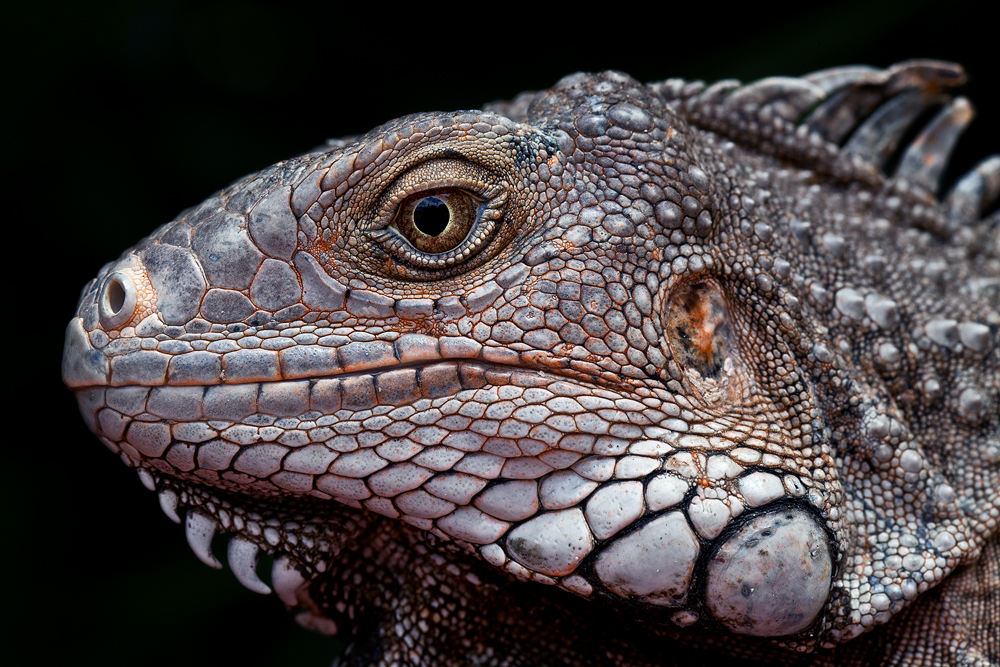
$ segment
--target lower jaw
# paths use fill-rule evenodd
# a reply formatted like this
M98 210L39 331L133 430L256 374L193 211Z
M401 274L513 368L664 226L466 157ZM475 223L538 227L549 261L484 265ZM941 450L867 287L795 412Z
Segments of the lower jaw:
M273 498L265 501L185 482L141 467L137 472L144 486L157 493L161 508L169 519L184 526L185 537L194 554L205 564L218 570L223 566L212 547L220 545L219 536L224 536L225 559L237 580L251 591L265 595L273 592L291 609L298 608L297 620L306 627L335 635L337 629L333 622L318 615L318 609L310 598L309 583L324 573L341 552L345 543L355 539L380 517L337 504L310 498L293 498L276 506ZM261 558L271 559L268 586L258 574Z
M628 587L608 585L602 568L610 558L620 558L628 568L641 570L656 554L643 552L642 530L657 532L656 524L680 515L676 510L650 515L638 529L623 534L625 541L610 540L576 571L596 584L593 599L602 599L621 609L617 613L640 613L646 624L684 627L697 623L700 628L766 637L792 636L813 624L825 599L830 572L822 575L801 597L813 596L813 608L804 610L781 602L774 593L789 586L789 576L773 577L791 561L818 549L829 555L822 529L796 502L765 507L721 537L715 548L703 549L694 587L702 591L690 599L669 601L637 596ZM212 568L223 567L212 551L213 541L219 533L228 533L226 557L235 577L249 590L267 595L273 590L288 607L298 609L298 622L310 628L335 635L336 623L324 617L310 596L310 583L323 575L343 552L357 549L364 536L386 518L310 498L293 499L277 508L270 502L235 496L139 469L143 483L158 493L161 506L169 518L184 525L188 542L197 557ZM269 587L257 573L259 558L273 555ZM814 541L786 559L788 544L806 539ZM812 576L807 567L790 582L803 588L802 580ZM754 550L766 556L754 560ZM639 571L638 578L650 575ZM757 547L757 541L769 541Z

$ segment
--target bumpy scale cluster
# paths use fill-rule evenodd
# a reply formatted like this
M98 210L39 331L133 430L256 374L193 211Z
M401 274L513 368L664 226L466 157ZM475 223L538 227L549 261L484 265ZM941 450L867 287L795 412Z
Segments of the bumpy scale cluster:
M531 660L559 653L576 664L654 664L640 639L600 633L608 618L632 619L636 635L709 633L711 644L746 656L757 636L803 651L833 647L887 621L962 566L978 562L1000 580L996 533L1000 513L999 224L979 218L1000 188L1000 157L981 163L942 205L933 198L947 154L972 112L961 98L945 107L904 153L891 177L881 174L898 138L928 105L920 90L959 84L962 71L943 63L913 62L884 71L848 68L751 84L668 81L646 87L619 73L568 76L554 88L485 111L411 116L249 176L154 232L92 280L67 331L64 374L91 429L159 494L165 512L185 525L190 545L204 562L219 567L210 545L217 531L233 533L227 554L237 577L252 590L270 592L254 571L260 551L277 553L271 583L303 623L330 633L375 632L379 649L365 659L400 664L503 663L502 650ZM568 625L564 599L505 579L559 585L583 599L595 636L569 650L561 639L532 640L526 609ZM929 614L909 613L907 651L975 651L996 660L996 640L978 641L996 607L970 611L976 621L918 644ZM506 599L504 611L490 606L485 592ZM588 641L606 653L587 655Z

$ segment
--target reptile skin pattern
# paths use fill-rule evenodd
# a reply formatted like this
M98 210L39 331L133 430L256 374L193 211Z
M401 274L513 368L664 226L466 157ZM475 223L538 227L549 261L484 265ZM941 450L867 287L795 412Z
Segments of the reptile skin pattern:
M205 564L221 568L212 543L223 544L234 576L251 591L277 594L301 624L345 641L338 665L696 665L717 663L819 665L1000 665L1000 167L995 154L945 189L941 183L951 149L974 114L969 100L949 94L966 79L959 65L912 60L885 70L856 66L749 83L670 80L644 85L620 72L569 75L552 88L479 110L410 115L250 174L159 228L105 267L84 289L64 341L63 374L90 429L141 478ZM266 554L270 576L256 570Z

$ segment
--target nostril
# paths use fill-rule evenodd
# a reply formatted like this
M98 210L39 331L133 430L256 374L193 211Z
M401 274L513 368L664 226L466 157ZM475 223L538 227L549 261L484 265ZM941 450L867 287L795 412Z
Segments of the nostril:
M126 296L125 289L119 280L113 280L108 287L108 300L111 312L114 314L118 314L123 307Z
M116 329L125 324L133 315L137 301L136 289L134 283L128 275L122 272L115 272L106 279L102 287L98 304L99 315L102 326L106 329Z

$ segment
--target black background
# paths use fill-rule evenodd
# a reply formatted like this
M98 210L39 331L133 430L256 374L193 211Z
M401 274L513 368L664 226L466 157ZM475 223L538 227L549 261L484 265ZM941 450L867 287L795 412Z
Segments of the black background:
M466 7L428 2L393 10L380 3L345 13L342 3L208 2L39 3L4 14L5 231L12 234L6 251L5 332L8 432L2 470L4 544L8 615L16 617L5 655L25 664L182 665L326 665L337 650L337 642L297 628L274 596L260 597L243 589L231 575L206 568L187 550L182 529L161 515L155 496L87 431L58 375L63 333L81 287L99 268L152 229L246 173L320 144L326 137L357 134L408 112L467 108L549 85L573 70L621 69L644 81L677 76L710 80L800 74L830 66L859 63L886 66L907 58L926 57L962 62L971 76L965 91L981 114L961 144L954 162L965 169L1000 147L1000 76L994 20L984 2L810 3L807 10L787 4L726 9L715 3L662 3L647 11L635 3L605 3L592 10L568 3L524 7L509 5Z

